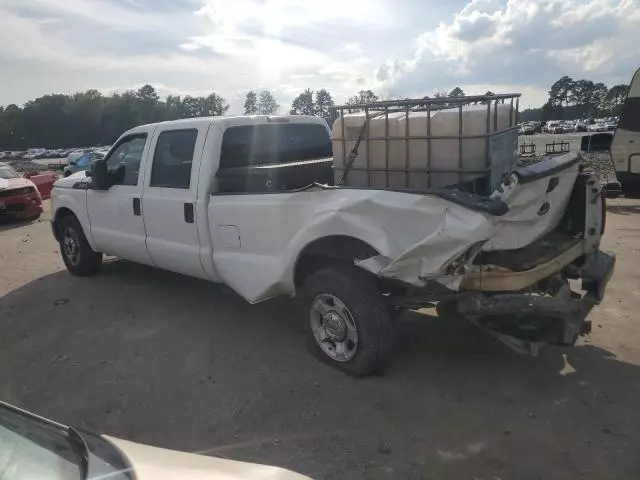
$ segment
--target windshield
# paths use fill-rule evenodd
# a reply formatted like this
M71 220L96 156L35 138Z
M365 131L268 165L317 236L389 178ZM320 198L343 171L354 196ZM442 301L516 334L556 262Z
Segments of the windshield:
M12 167L8 165L0 165L0 179L20 178L20 174Z
M82 479L84 470L82 458L74 441L68 430L61 426L26 415L19 411L2 405L0 409L0 480L44 479L49 480L67 480Z

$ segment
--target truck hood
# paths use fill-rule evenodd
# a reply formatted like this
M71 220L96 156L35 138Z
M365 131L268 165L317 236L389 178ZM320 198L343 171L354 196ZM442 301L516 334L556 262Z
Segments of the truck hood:
M54 184L54 187L59 188L72 188L74 184L79 182L86 183L90 182L90 178L86 176L86 171L83 170L72 174L70 176L58 179Z
M190 480L311 480L307 477L278 467L242 462L171 450L154 447L103 435L104 438L116 446L127 458L138 480L172 480L177 479Z

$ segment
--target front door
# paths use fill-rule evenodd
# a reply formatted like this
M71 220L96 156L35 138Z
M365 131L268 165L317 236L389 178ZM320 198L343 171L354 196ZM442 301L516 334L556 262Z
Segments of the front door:
M187 275L203 278L207 278L200 259L200 243L198 235L198 222L196 205L199 165L209 124L199 122L181 122L179 127L159 125L155 132L151 144L151 154L152 162L147 162L145 177L145 188L142 201L144 221L147 238L147 248L153 262L158 267ZM202 233L208 236L208 228Z
M147 154L153 128L126 136L121 139L106 158L107 167L114 180L114 184L107 190L87 190L87 207L91 225L91 232L98 251L140 263L153 265L147 250L145 240L145 231L141 208L143 177L140 167L143 159Z

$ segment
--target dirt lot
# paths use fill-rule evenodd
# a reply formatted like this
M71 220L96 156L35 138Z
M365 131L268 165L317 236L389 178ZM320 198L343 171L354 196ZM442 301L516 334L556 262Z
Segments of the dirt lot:
M412 313L403 319L397 357L386 376L355 380L314 361L305 351L303 325L289 302L284 299L250 307L226 288L121 261L108 262L102 275L85 280L71 277L63 267L47 222L0 227L0 398L65 423L155 445L289 467L317 478L472 479L640 479L640 325L640 200L612 200L604 248L617 252L618 266L606 300L591 316L595 332L573 349L546 349L537 359L517 355L462 321Z

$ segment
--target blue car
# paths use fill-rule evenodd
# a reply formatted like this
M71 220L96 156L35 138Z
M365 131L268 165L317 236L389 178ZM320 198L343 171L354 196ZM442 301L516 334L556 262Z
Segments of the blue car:
M73 160L70 160L67 166L63 170L63 176L67 177L74 173L81 171L88 170L93 162L98 159L104 158L106 152L97 151L93 152L86 153L79 157Z

